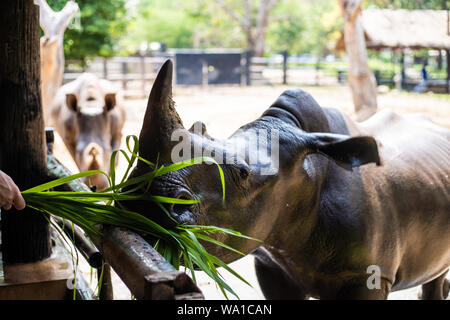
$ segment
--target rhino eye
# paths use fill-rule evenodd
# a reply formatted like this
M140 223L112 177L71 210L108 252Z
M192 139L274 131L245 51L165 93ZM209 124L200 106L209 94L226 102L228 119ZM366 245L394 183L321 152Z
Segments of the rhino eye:
M239 168L240 176L242 179L246 179L249 175L250 174L249 169L248 167L241 167Z

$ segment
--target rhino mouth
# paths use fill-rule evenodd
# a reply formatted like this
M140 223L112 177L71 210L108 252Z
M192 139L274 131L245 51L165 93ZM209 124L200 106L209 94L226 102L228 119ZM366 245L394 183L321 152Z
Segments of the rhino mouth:
M121 201L121 205L125 206L128 209L139 213L155 222L164 228L172 228L181 224L196 224L199 213L199 208L198 203L193 204L173 203L164 203L150 202L147 200L135 200L133 201ZM178 196L159 192L150 192L151 195L174 199L189 200L195 200L189 193L184 190L182 190Z

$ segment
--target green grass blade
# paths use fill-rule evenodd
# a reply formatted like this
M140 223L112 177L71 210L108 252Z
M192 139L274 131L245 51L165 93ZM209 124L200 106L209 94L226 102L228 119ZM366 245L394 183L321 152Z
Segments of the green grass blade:
M89 171L76 174L66 177L54 180L50 182L42 184L24 191L22 191L22 195L23 194L34 192L39 192L47 190L67 183L76 179L77 179L89 176L96 174L102 174L109 178L109 177L105 172L98 170L93 170Z

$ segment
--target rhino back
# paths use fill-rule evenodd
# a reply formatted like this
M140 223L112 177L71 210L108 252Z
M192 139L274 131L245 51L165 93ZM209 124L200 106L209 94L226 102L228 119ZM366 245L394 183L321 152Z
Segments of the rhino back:
M275 117L309 132L327 132L352 135L370 135L376 137L383 166L370 164L347 171L320 155L314 154L307 156L308 164L319 177L317 220L302 254L298 256L299 267L304 273L316 274L310 280L321 278L326 279L328 275L340 274L341 279L350 278L358 274L365 277L367 267L373 264L381 267L382 277L393 283L393 289L407 288L431 280L447 269L450 263L450 193L448 180L450 167L450 142L448 130L437 126L423 117L403 117L383 111L364 123L355 123L335 109L321 108L311 96L301 90L288 90L262 115Z
M367 175L373 181L377 195L376 201L381 204L385 202L386 212L392 212L392 223L397 226L397 238L401 241L398 250L399 262L394 289L409 287L437 276L450 266L450 130L440 127L427 118L416 115L399 115L389 111L384 111L360 125L362 129L376 137L379 142L379 148L383 165L378 172L369 171Z
M401 116L389 111L382 111L360 125L342 117L341 124L337 126L330 124L333 131L341 129L343 120L351 135L371 135L377 139L382 166L377 168L373 163L347 172L330 162L326 185L322 191L320 215L322 219L335 226L329 229L338 229L331 238L335 240L334 251L359 256L358 250L362 252L366 263L380 265L385 277L393 281L393 289L403 289L431 280L447 269L450 263L450 188L449 180L450 172L450 131L436 125L426 118L418 116ZM358 249L350 250L344 247L341 236L344 235L344 242L360 242ZM325 110L332 123L337 123L338 113ZM347 235L361 233L354 238ZM340 242L343 246L338 250ZM365 248L361 250L361 243Z

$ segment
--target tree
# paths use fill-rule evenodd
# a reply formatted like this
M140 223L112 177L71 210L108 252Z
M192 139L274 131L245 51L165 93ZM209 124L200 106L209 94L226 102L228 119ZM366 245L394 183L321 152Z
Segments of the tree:
M41 103L40 84L39 8L30 0L0 1L0 28L5 31L0 34L1 49L0 54L0 92L2 96L2 102L0 106L0 169L10 175L20 189L24 190L45 182L47 175L44 126ZM40 213L27 207L19 213L13 209L1 212L2 260L7 263L26 262L31 262L47 258L51 253L50 227L47 218Z
M252 56L260 57L264 55L265 49L265 43L266 33L269 22L270 13L279 0L258 0L260 1L243 0L238 5L235 1L229 0L215 0L218 5L230 16L238 23L246 37L247 43L247 49L251 51Z
M351 89L355 112L359 121L363 121L375 113L377 108L376 87L376 83L375 78L368 65L368 60L363 28L361 21L361 10L362 0L338 0L344 19L344 32L345 46L349 61L348 70L348 81Z
M80 28L70 28L65 32L64 39L64 49L66 58L71 59L81 59L84 63L87 58L97 56L110 57L116 54L119 49L117 45L118 38L125 33L127 25L129 22L126 7L125 9L126 0L112 0L108 1L88 0L77 0L80 10ZM61 10L68 0L47 0L51 8L56 11Z
M63 42L64 32L75 14L79 9L75 1L68 1L62 10L58 12L54 12L48 5L45 0L36 0L35 2L39 5L40 17L40 25L44 34L40 41L41 84L42 102L44 113L45 124L49 125L51 104L58 90L62 83L64 68L64 55Z

